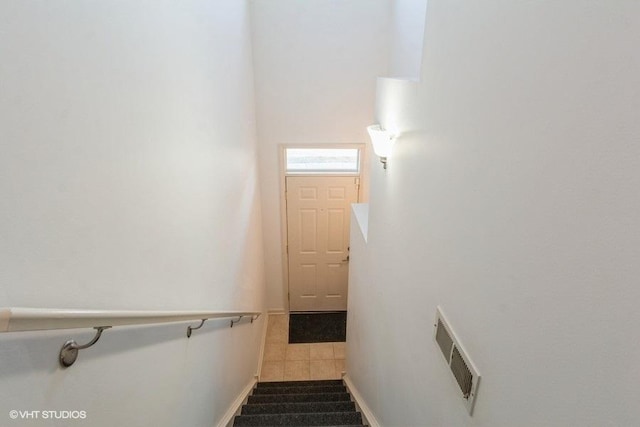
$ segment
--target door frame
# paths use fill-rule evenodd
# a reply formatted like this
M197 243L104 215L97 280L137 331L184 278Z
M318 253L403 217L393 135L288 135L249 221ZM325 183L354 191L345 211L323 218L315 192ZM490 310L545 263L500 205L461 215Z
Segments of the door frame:
M362 203L367 201L362 199L367 193L365 186L368 185L368 154L367 145L355 143L348 144L330 143L323 144L279 144L278 148L279 152L280 200L281 242L281 252L283 285L286 313L290 312L289 266L288 245L288 228L286 198L286 177L291 176L322 177L328 176L349 177L359 177L360 181L360 185L358 191L358 202ZM287 173L286 168L286 160L285 153L287 148L355 148L359 149L359 172L348 173L350 172L322 173L315 172L307 173L303 172Z

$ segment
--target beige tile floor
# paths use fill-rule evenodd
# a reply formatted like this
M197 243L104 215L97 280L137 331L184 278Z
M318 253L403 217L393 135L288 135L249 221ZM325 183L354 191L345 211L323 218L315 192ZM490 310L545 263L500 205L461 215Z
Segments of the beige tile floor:
M340 379L345 368L345 342L301 344L288 344L288 315L269 315L266 340L260 381L285 381L308 380Z

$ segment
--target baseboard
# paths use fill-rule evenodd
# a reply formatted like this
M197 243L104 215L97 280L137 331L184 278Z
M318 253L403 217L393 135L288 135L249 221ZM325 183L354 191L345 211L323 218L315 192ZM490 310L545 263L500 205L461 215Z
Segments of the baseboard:
M365 424L371 427L381 427L381 424L378 422L373 413L364 400L362 396L356 388L348 375L343 376L343 380L349 392L353 398L358 410L360 411L364 419L364 424Z
M268 310L268 314L273 315L282 315L287 314L287 311L282 309L279 309L275 310Z
M257 377L254 377L247 385L238 396L231 405L218 424L217 427L230 427L233 425L234 417L239 414L240 410L257 383L258 382Z
M261 374L261 370L263 362L264 353L266 344L267 330L269 318L268 314L263 321L263 326L261 342L260 350L259 351L258 364L256 372L256 376L259 380Z

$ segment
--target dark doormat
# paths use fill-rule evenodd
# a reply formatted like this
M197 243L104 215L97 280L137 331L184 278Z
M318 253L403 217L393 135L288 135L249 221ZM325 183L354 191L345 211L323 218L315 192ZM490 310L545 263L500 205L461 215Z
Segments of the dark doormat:
M339 312L316 312L294 313L290 313L289 330L289 343L307 343L330 342L346 342L346 325L347 311L341 311Z

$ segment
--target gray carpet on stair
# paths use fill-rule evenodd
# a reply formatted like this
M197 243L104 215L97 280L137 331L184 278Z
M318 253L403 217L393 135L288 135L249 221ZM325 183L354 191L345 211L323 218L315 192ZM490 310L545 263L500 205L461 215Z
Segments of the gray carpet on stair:
M309 394L269 395L254 395L248 397L248 404L257 403L300 402L346 401L350 401L350 395L346 392L341 393L327 393L319 394L317 393Z
M259 404L246 404L242 409L242 415L270 414L293 413L324 412L342 412L355 411L355 404L349 401L330 402L286 402Z
M327 380L325 381L298 381L258 383L247 403L242 407L241 414L235 417L233 425L238 427L247 426L339 426L343 427L352 426L363 426L361 414L357 410L341 380Z

